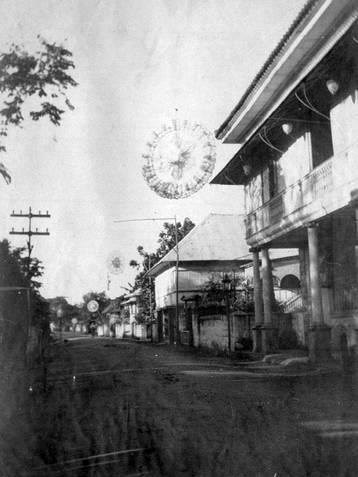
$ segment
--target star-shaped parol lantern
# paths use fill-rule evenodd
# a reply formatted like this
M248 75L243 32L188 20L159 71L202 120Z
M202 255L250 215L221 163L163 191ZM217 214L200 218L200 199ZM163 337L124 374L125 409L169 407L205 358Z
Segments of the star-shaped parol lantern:
M142 155L144 162L142 169L143 175L150 188L160 196L169 199L179 199L191 196L203 187L209 180L214 170L216 159L216 148L214 135L198 123L191 123L187 121L181 121L174 120L168 125L164 125L159 132L154 133L151 141L147 143L147 152Z
M121 273L122 271L123 265L123 261L119 252L115 251L108 256L107 261L107 265L108 271L112 274L117 275Z

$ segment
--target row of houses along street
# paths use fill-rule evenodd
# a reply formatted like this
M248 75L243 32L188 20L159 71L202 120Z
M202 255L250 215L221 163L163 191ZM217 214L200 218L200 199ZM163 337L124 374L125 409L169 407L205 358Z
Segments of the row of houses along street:
M356 3L348 0L343 2L309 1L254 79L243 96L216 132L216 137L226 143L239 145L238 152L211 182L230 186L241 185L245 191L245 216L210 215L178 244L179 271L176 276L176 253L173 249L148 272L155 282L155 323L148 327L140 325L140 336L145 338L149 328L153 339L233 349L246 337L252 342L252 349L263 354L271 353L282 347L292 347L294 343L307 349L311 362L331 357L352 359L357 343L357 210L357 187L356 166L358 121L357 104L358 33ZM229 309L215 310L208 315L199 303L202 299L203 286L213 274L225 281L227 275L231 287ZM241 293L238 284L244 278L250 282L255 311L233 310L232 297ZM128 295L122 307L132 309L140 304L140 293ZM132 310L129 326L117 327L119 336L126 333L135 334L135 314ZM279 313L275 308L276 300L282 304Z

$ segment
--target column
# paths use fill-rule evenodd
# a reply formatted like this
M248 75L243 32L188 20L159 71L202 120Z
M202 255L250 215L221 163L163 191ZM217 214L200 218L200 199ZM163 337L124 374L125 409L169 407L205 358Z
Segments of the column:
M355 213L355 230L354 245L355 256L356 278L356 288L358 285L358 200L354 200L351 205L353 206ZM358 350L358 327L356 323L355 330L355 339L356 347ZM356 358L357 360L357 355Z
M264 324L268 326L272 326L272 306L273 286L272 271L271 262L269 256L269 250L266 248L262 248L262 266L263 288L263 300L264 320Z
M311 296L311 305L312 321L312 325L320 325L324 323L323 318L322 302L320 278L319 273L319 259L318 236L318 230L316 224L310 224L308 227L308 237L309 259L310 286Z
M278 346L278 334L276 329L273 324L273 319L272 308L274 295L273 288L272 268L268 248L266 247L262 249L262 257L263 299L263 306L264 322L262 328L262 352L266 354L276 350Z
M253 331L253 352L262 352L262 346L261 327L263 323L263 313L262 290L262 284L260 274L260 269L259 248L253 248L249 250L252 254L253 264L253 275L254 297L255 321L252 329Z
M356 200L352 205L354 209L355 217L355 228L354 247L355 256L356 274L356 283L358 286L358 203Z
M310 223L307 228L308 238L309 264L310 286L311 311L309 335L309 353L311 361L317 361L327 359L330 354L330 328L324 324L321 287L319 269L319 252L318 231L318 227L316 223Z
M358 287L358 192L356 188L355 190L351 192L351 200L350 205L354 211L355 227L354 244L355 264L356 276L355 287ZM355 348L358 349L358 327L356 323L355 328ZM356 354L355 359L357 360L358 356L356 351L355 353ZM354 300L354 307L356 302Z
M307 263L308 251L306 243L305 246L303 244L299 249L299 266L300 278L301 292L303 308L303 314L304 324L303 335L299 337L299 341L305 346L308 346L308 341L307 334L308 330L306 326L308 316L309 304L309 295L308 291L309 283L309 273Z

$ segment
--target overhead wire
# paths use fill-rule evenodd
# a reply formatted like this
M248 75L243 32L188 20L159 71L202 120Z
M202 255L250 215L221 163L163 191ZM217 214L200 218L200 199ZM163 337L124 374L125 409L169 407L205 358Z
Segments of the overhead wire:
M259 131L258 135L263 142L268 146L274 150L280 153L281 154L283 154L283 151L278 148L271 143L267 137L266 128L265 126L263 129L263 134L260 132ZM263 136L264 133L265 137Z
M224 174L224 178L231 184L234 185L238 185L240 184L236 184L227 174Z

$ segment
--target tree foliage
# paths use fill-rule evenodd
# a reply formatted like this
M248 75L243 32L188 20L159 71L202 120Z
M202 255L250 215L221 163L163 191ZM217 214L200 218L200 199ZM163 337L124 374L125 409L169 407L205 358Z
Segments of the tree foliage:
M21 46L12 44L8 52L0 54L0 135L3 140L8 134L9 126L21 126L26 117L36 121L46 116L53 124L58 126L66 109L74 109L66 93L69 87L73 87L77 85L76 81L71 77L70 72L75 66L72 60L72 53L63 47L54 43L50 43L39 37L40 49L32 55ZM0 163L0 171L7 183L11 179L5 166ZM0 151L6 151L3 141L0 144Z
M230 311L236 311L244 313L254 313L254 304L253 287L251 281L243 276L242 274L235 274L234 272L226 274L229 281L228 284L228 289L225 289L223 281L223 273L217 272L212 274L210 278L206 282L203 287L203 294L199 306L199 314L215 314L226 313L226 300L228 300Z
M150 319L150 303L153 311L155 308L155 304L154 281L146 275L148 271L152 267L171 250L176 246L176 233L178 242L186 236L195 225L189 218L185 218L183 223L177 222L177 224L167 222L163 223L163 229L159 234L158 243L159 245L156 251L149 253L145 251L143 246L139 245L137 249L140 261L132 259L129 264L139 271L135 278L134 289L142 289L141 307L140 314L140 321L143 322Z
M35 291L39 290L41 283L38 279L43 275L43 267L41 263L37 258L33 257L30 260L30 264L28 257L24 256L25 248L12 248L8 240L5 239L0 242L0 286L18 286L29 287Z
M64 296L58 296L53 298L48 299L49 306L51 319L52 322L58 325L62 324L61 325L66 328L70 326L73 318L78 318L80 314L80 308L76 305L71 305Z
M2 291L1 302L3 315L9 315L10 322L16 314L27 315L26 292L19 289L17 292L14 287L19 288L21 287L30 289L32 324L35 325L43 326L48 324L49 313L48 304L40 294L39 290L41 286L39 279L43 273L43 268L40 261L36 258L31 258L29 267L28 257L23 256L25 248L11 248L9 241L7 239L0 241L0 287L7 288L13 287L14 291L7 290ZM23 322L24 317L18 319Z
M83 295L83 303L86 307L88 303L93 300L97 301L99 305L99 311L101 312L110 303L110 299L106 294L104 291L100 292L96 292L92 291Z
M97 318L110 303L111 301L104 291L98 292L91 291L83 295L83 300L82 307L80 315L81 321L85 322L89 320L94 317ZM87 308L87 304L93 300L98 301L99 307L98 312L94 313L89 312Z

